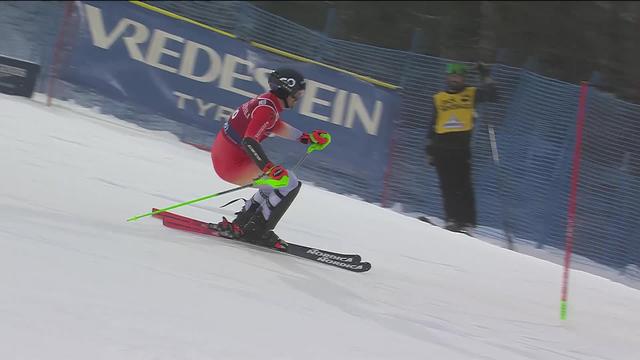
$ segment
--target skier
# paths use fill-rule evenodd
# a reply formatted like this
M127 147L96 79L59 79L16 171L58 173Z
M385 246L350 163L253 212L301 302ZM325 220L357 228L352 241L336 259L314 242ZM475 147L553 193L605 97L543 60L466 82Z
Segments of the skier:
M242 185L253 182L258 186L259 190L244 206L232 222L225 218L214 227L224 236L238 239L286 251L287 243L276 235L273 230L299 192L302 184L293 172L270 161L260 144L267 137L275 135L309 145L308 152L322 150L331 142L331 137L326 131L316 130L310 133L303 132L281 120L280 113L286 108L292 108L304 94L306 83L302 75L293 69L281 68L272 72L268 79L270 90L243 104L232 114L218 134L211 149L211 156L214 169L219 177L233 184Z

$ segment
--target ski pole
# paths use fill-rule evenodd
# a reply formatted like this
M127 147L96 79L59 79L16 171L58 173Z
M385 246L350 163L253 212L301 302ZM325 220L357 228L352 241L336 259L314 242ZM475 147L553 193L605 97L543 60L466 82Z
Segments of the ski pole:
M179 207L191 204L208 199L232 192L250 187L254 185L253 181L252 183L241 186L224 191L217 193L205 196L192 200L180 203L161 209L144 214L132 217L126 220L129 221L134 221L147 216L153 215L173 209Z
M302 157L294 167L295 168L291 169L295 171L303 162L308 156L310 154L307 152L306 151L303 157Z
M498 188L500 201L502 206L503 214L503 225L505 233L507 240L507 248L514 251L513 235L512 237L509 221L509 215L510 213L508 208L504 201L503 196L500 192L505 190L504 187L504 182L500 162L496 139L495 132L492 126L488 123L488 128L492 151L493 159L498 171Z
M266 174L263 174L252 182L248 184L227 190L217 193L205 196L192 200L180 203L161 209L147 213L135 216L127 219L128 222L137 220L144 217L153 215L173 209L205 200L229 193L237 191L243 189L254 186L256 181L264 176ZM305 155L298 162L294 167L293 170L297 169L307 157L309 153L305 153Z

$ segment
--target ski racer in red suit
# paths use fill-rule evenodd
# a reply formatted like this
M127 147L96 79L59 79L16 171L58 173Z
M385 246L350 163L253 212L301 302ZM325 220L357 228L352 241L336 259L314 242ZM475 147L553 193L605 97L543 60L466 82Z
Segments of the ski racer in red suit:
M271 162L259 144L268 137L275 135L309 145L308 152L324 149L332 141L330 136L326 131L316 130L310 133L303 132L281 120L280 113L286 108L292 108L303 95L306 87L305 80L300 73L292 69L282 68L272 72L268 79L270 90L243 104L232 114L218 134L211 149L211 156L214 168L218 176L226 181L239 185L243 185L253 182L258 186L259 190L244 206L232 223L225 218L215 227L224 236L236 238L286 251L287 243L276 235L273 230L299 192L301 185L295 174L282 166ZM262 175L259 180L254 180Z

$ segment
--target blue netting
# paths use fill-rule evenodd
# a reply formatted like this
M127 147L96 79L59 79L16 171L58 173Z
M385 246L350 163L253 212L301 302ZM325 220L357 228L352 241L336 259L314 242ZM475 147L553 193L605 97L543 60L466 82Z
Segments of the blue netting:
M625 269L631 265L638 265L640 257L640 183L640 149L639 145L640 131L640 106L623 102L611 96L590 89L585 122L583 152L580 179L576 234L576 252L602 263Z

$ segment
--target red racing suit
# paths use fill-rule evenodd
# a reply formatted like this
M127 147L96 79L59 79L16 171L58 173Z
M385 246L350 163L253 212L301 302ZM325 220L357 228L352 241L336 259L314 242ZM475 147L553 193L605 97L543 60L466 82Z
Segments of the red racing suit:
M224 125L223 129L218 133L211 148L211 157L214 169L218 176L228 182L238 185L246 185L263 173L262 169L268 160L260 161L249 155L243 143L248 139L255 140L258 144L271 135L275 135L297 141L303 133L301 131L281 120L279 115L283 110L282 106L275 95L269 92L258 96L241 105L230 117Z

